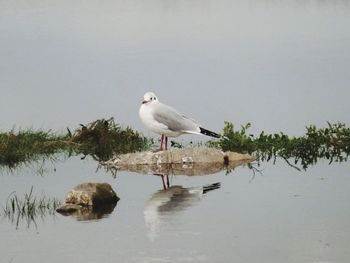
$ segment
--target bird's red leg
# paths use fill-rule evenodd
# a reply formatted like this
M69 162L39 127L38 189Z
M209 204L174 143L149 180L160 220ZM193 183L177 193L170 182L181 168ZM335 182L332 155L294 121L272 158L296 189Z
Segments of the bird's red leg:
M167 150L168 146L167 147L168 143L168 137L166 137L163 133L160 137L160 145L159 149L158 149L151 151L155 153L157 152L165 150Z
M168 137L166 135L165 138L165 150L167 150Z
M163 150L164 136L162 133L161 138L160 145L160 149L158 150Z
M164 137L165 137L162 133L160 141L160 148L153 150L151 151L155 153L157 152L162 151L163 151Z
M164 175L161 175L163 187L164 191L165 190L167 189L164 178Z
M170 186L169 177L167 174L166 177L167 182L166 183L168 189Z
M161 175L163 187L164 190L168 189L170 186L169 177L170 176L166 175L167 176Z

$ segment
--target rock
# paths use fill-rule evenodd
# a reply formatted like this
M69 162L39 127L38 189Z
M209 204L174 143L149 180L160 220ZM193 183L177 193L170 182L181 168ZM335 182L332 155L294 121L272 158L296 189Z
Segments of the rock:
M165 151L155 152L141 152L124 154L103 163L105 165L110 168L114 168L118 170L123 170L141 173L184 175L199 175L212 174L218 172L223 169L232 169L237 166L255 160L255 158L247 154L243 154L232 152L224 152L220 150L212 148L183 148L179 149L173 149Z
M64 215L72 215L76 217L80 220L86 220L100 218L104 215L111 213L119 200L119 198L115 192L112 188L110 184L106 183L85 183L76 186L69 192L67 196L64 204L56 210L58 212Z
M69 192L66 198L65 202L68 204L75 204L85 206L92 206L109 203L116 203L119 199L115 192L113 190L109 183L85 183L76 186Z
M121 167L131 165L173 164L182 164L205 163L227 163L237 161L252 161L256 159L248 154L242 154L234 152L224 152L220 150L213 148L183 148L181 149L173 149L165 151L153 152L150 151L146 152L141 152L131 153L119 155L115 158L104 163L104 164L113 166L117 167Z

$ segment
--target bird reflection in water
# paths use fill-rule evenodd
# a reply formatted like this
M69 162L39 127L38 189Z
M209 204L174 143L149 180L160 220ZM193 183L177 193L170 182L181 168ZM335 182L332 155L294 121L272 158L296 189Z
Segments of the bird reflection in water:
M146 202L144 210L144 217L146 226L148 230L148 234L149 238L153 241L158 235L160 231L164 225L168 225L174 218L177 214L183 211L196 204L201 200L204 195L210 191L220 188L221 184L219 183L215 183L200 187L192 187L186 188L182 186L178 185L170 186L158 191L152 195L150 199ZM164 176L162 176L164 184L166 184L164 181Z
M170 187L169 175L157 174L153 174L156 175L160 176L162 180L163 190L165 190Z

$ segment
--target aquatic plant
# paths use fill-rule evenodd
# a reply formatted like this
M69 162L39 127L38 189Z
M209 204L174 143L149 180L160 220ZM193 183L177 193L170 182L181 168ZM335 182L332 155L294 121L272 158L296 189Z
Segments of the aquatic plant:
M123 128L115 122L113 118L108 119L100 119L86 125L81 124L81 128L76 129L73 133L67 128L67 134L61 135L57 135L49 131L35 131L31 130L18 132L12 131L4 133L0 133L0 166L5 166L11 169L15 168L19 165L37 161L41 159L53 158L54 154L60 154L65 153L69 156L82 154L85 156L90 155L95 159L100 161L109 159L116 154L131 152L148 149L154 141L143 136L129 127Z
M74 148L76 152L92 156L99 161L110 159L113 155L118 154L139 151L146 149L150 147L151 141L129 127L123 128L115 122L113 118L107 119L108 120L103 119L97 120L87 125L81 125L81 128L77 129L73 134L68 130L70 137L70 141L74 143L76 147Z
M327 159L329 163L346 161L350 153L350 129L344 123L337 123L333 124L329 123L327 128L318 128L314 125L307 126L305 136L297 137L290 137L282 132L273 134L266 134L262 132L256 138L253 134L248 134L247 131L250 127L250 123L244 126L241 126L240 130L235 130L232 123L226 122L223 131L223 135L219 141L210 141L210 146L218 147L225 151L230 150L245 153L254 154L259 161L268 161L273 159L275 163L277 157L283 158L288 164L298 169L299 163L304 170L309 166L316 163L318 159Z
M2 213L0 213L2 217L6 218L10 221L16 225L17 230L21 222L26 222L27 229L33 224L37 226L36 222L36 218L40 217L42 218L47 215L54 215L57 208L60 206L61 202L57 199L51 199L43 196L38 198L33 195L33 187L31 187L29 194L24 194L23 198L18 197L14 192L10 194L7 200L5 207L2 208Z
M58 136L54 134L50 131L47 132L43 131L35 131L31 130L15 132L13 130L5 133L0 133L0 165L5 165L11 168L13 168L20 163L23 163L33 161L43 157L47 157L51 156L56 153L61 152L67 149L70 145L67 140L67 136Z
M118 154L140 151L149 149L154 143L153 138L147 138L129 127L124 128L115 122L113 118L108 119L100 119L85 125L81 124L79 128L72 132L68 128L66 134L57 135L49 131L25 131L0 133L0 165L15 169L19 164L24 164L42 159L53 158L58 154L77 155L83 154L84 158L89 155L98 161L105 161ZM284 133L267 134L263 131L257 136L248 133L250 122L236 130L231 122L224 122L223 135L219 140L209 141L208 146L220 148L225 151L229 150L244 153L254 154L259 161L268 161L272 159L275 163L277 157L283 158L289 164L297 168L299 164L304 170L310 165L316 163L319 158L326 159L330 162L339 162L347 160L350 150L350 129L343 123L328 124L328 127L319 129L312 125L306 127L306 135L299 137L290 137ZM172 147L182 148L182 144L172 141Z

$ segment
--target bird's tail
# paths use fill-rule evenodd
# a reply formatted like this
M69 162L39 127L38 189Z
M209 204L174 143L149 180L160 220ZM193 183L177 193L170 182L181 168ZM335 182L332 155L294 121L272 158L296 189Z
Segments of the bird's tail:
M200 128L200 133L205 135L217 138L219 138L222 136L216 133L205 129L201 127Z

